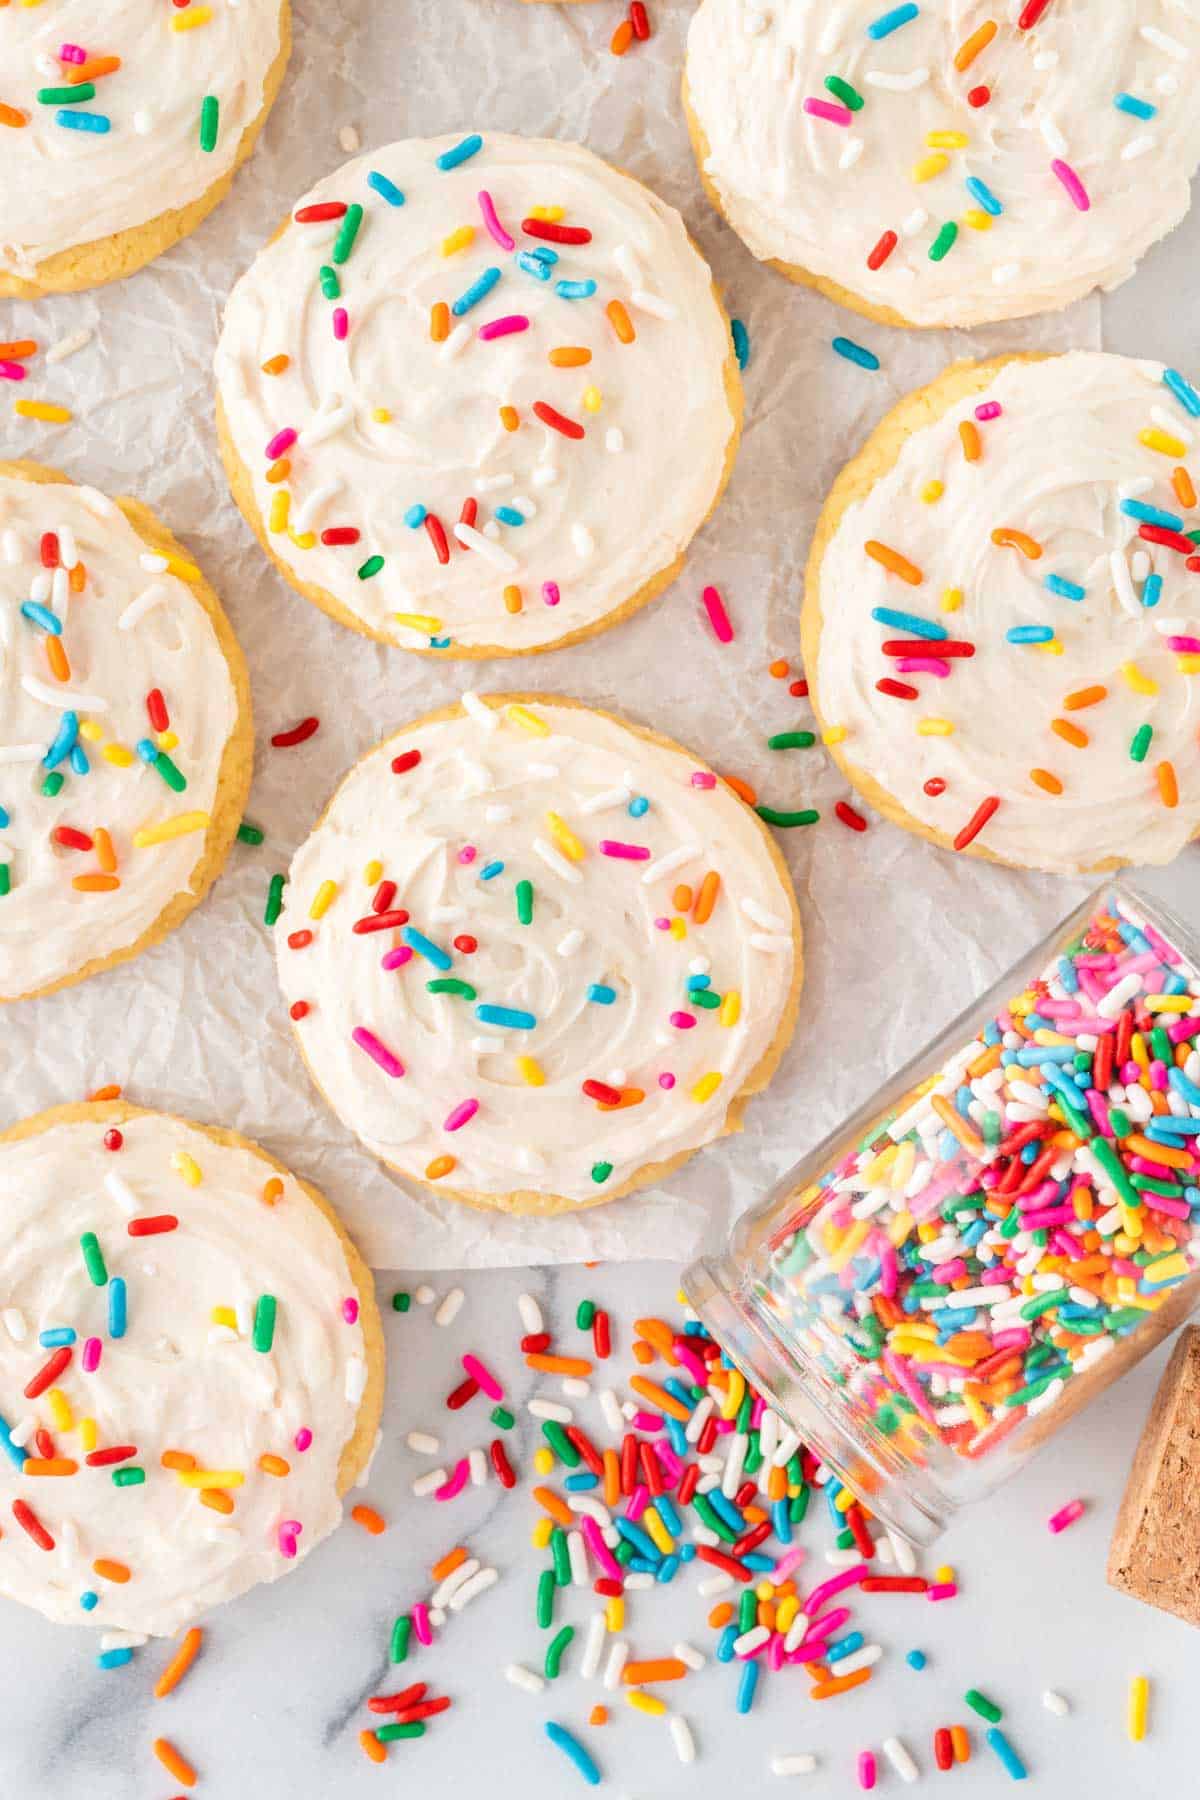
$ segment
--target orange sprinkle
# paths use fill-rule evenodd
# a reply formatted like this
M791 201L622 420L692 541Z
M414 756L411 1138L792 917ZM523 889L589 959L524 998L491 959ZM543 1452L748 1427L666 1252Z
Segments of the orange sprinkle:
M71 671L65 649L59 637L51 635L45 638L48 663L52 673L59 682L70 681Z
M606 314L620 342L627 344L634 342L636 335L634 326L622 302L614 297L605 308Z
M62 70L68 84L78 84L95 80L116 72L122 66L120 57L110 56L91 58L80 64L69 65Z
M200 1502L210 1508L224 1515L232 1514L234 1510L234 1501L227 1491L213 1488L200 1490L199 1495Z
M605 1504L611 1508L618 1504L620 1497L619 1457L614 1449L606 1448L602 1453L604 1469L603 1482L603 1492Z
M282 1478L290 1473L290 1465L286 1459L271 1453L264 1453L259 1457L257 1467L263 1472L278 1478Z
M1076 690L1064 698L1063 705L1068 710L1077 710L1089 707L1107 698L1108 689L1101 685L1095 685Z
M449 324L450 316L448 304L440 301L434 304L431 310L430 321L430 336L433 342L443 342L449 336Z
M381 1535L386 1529L386 1523L382 1516L374 1509L364 1504L358 1504L351 1511L351 1519L372 1535Z
M509 432L515 432L519 425L519 416L515 408L510 405L504 405L499 410L499 416L504 429Z
M814 1700L822 1700L848 1691L870 1680L872 1671L870 1667L857 1670L846 1676L822 1679L810 1691L810 1698Z
M448 1153L434 1158L426 1167L425 1172L426 1179L436 1180L449 1173L457 1166L457 1159Z
M708 1617L708 1625L714 1629L721 1629L733 1619L735 1610L732 1604L728 1602L722 1602L712 1609Z
M768 672L773 678L782 679L786 677L790 671L788 662L783 659L776 659L769 664Z
M290 358L286 353L281 353L270 358L260 366L263 373L273 376L281 374L290 366Z
M119 878L111 874L97 874L78 875L72 879L73 888L82 892L110 892L119 889L121 885Z
M1057 777L1050 772L1040 768L1035 768L1030 771L1030 777L1033 782L1049 794L1058 795L1063 792L1063 784Z
M197 1779L196 1771L170 1742L164 1738L154 1739L153 1748L154 1754L174 1780L186 1787L193 1787Z
M1062 719L1055 719L1051 725L1051 729L1063 740L1076 747L1086 747L1090 740L1087 733L1069 721Z
M864 546L867 555L911 586L919 586L924 579L923 572L897 551L875 540L868 540Z
M273 462L266 471L266 481L271 484L277 484L286 480L291 472L291 464L290 459L283 457Z
M38 346L36 340L16 340L0 344L0 360L20 360L30 357L37 352Z
M693 898L693 891L690 885L682 883L677 885L673 891L672 904L677 912L686 913L690 910Z
M610 41L610 51L616 56L624 55L633 41L633 27L631 22L627 19L621 21L614 32Z
M539 1486L532 1489L532 1497L545 1512L564 1528L572 1528L575 1523L575 1518L561 1498L550 1488Z
M379 1740L373 1730L364 1729L359 1732L358 1739L359 1745L368 1758L374 1763L381 1764L387 1760L387 1748Z
M505 586L503 590L503 597L506 610L509 614L515 615L521 612L523 603L520 587L511 584Z
M965 71L991 42L996 35L997 25L994 20L987 20L960 45L954 56L954 67L959 72Z
M635 1320L635 1331L655 1348L671 1366L678 1366L678 1358L674 1349L672 1328L664 1321L658 1318L648 1317Z
M1174 492L1181 505L1188 509L1196 505L1197 496L1193 481L1187 468L1181 465L1173 469L1172 484Z
M525 1360L527 1366L541 1372L582 1378L592 1374L593 1364L586 1359L531 1353L526 1355Z
M950 1727L951 1740L956 1762L965 1763L970 1759L970 1739L966 1728L960 1725L955 1725Z
M78 594L84 590L87 580L87 572L85 567L82 563L78 563L70 570L68 581L69 589L72 594Z
M643 1365L648 1365L655 1360L655 1353L652 1346L640 1340L635 1340L632 1347L634 1358Z
M439 1583L468 1559L468 1552L464 1547L458 1546L449 1552L433 1565L430 1572L432 1578L435 1583Z
M736 777L727 775L722 777L725 784L733 793L745 803L752 806L757 804L757 792L750 784Z
M964 458L970 463L980 459L982 452L982 443L978 429L973 421L965 420L959 423L958 430Z
M720 878L717 872L710 870L704 876L695 899L692 916L696 924L705 924L711 916L718 894L720 883Z
M283 1195L284 1189L282 1180L277 1177L270 1177L264 1185L261 1196L262 1202L269 1206L274 1206Z
M1179 796L1177 778L1172 764L1168 761L1163 761L1157 765L1156 776L1160 796L1164 805L1168 808L1174 808L1178 803Z
M682 1422L686 1422L691 1416L690 1409L657 1384L644 1377L635 1375L630 1378L630 1386L643 1397L651 1401L656 1409Z
M122 1091L121 1086L114 1084L109 1084L93 1091L87 1097L89 1103L106 1102L120 1098Z
M186 1631L178 1649L162 1673L153 1691L156 1698L166 1697L180 1682L195 1660L203 1639L203 1630L194 1626Z
M585 347L573 346L562 346L551 350L548 355L549 364L558 367L576 367L588 365L593 357L591 351Z
M608 1710L604 1705L598 1704L591 1709L588 1721L589 1725L599 1727L608 1723Z
M173 1450L166 1450L161 1454L160 1461L162 1467L183 1472L191 1472L197 1467L196 1458L190 1453Z
M72 1459L56 1457L52 1458L35 1458L27 1457L22 1467L22 1473L30 1476L51 1477L65 1477L75 1474L78 1469L78 1463Z
M117 868L117 861L110 834L104 827L96 827L93 831L93 840L98 862L102 870L111 874Z
M0 103L0 125L16 128L27 126L28 118L25 113L9 105Z
M1041 544L1027 534L1015 528L999 527L992 530L991 537L993 543L1001 547L1011 546L1017 549L1030 560L1037 560L1044 554Z
M951 1130L968 1153L977 1156L982 1162L984 1150L982 1140L966 1120L959 1114L957 1110L943 1095L933 1094L930 1098L930 1104L946 1126Z
M625 1664L622 1674L622 1681L627 1684L637 1684L678 1680L684 1678L689 1672L686 1664L675 1658L662 1658L640 1661L630 1661Z
M117 1584L123 1584L129 1581L131 1577L131 1572L127 1565L115 1560L102 1558L95 1560L92 1566L94 1575Z

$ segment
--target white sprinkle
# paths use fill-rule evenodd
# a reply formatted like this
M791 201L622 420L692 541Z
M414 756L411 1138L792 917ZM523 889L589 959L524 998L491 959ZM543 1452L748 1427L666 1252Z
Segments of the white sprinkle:
M639 287L631 292L630 301L637 309L661 320L674 320L678 315L678 308L672 303Z
M1068 144L1057 123L1049 113L1041 113L1038 118L1038 127L1047 146L1055 156L1062 157L1067 156Z
M590 558L595 552L595 538L589 529L576 521L570 528L570 535L573 549L578 557L583 560Z
M468 1452L469 1477L472 1485L478 1487L483 1486L487 1477L488 1462L481 1448L474 1448Z
M134 1632L117 1630L102 1633L100 1639L100 1650L105 1651L126 1648L136 1649L142 1647L149 1641L146 1635Z
M674 1644L672 1653L675 1658L684 1663L688 1669L696 1673L706 1665L706 1657L685 1641Z
M744 1659L769 1640L771 1633L768 1627L759 1624L737 1637L733 1644L734 1655Z
M613 251L613 260L631 288L641 290L643 279L639 264L630 249L624 244L618 244Z
M578 810L589 816L601 811L627 804L632 797L632 788L625 784L603 791L580 802Z
M431 1606L428 1613L429 1624L436 1630L440 1629L446 1624L447 1614L440 1608L436 1608Z
M1042 1706L1056 1716L1061 1717L1067 1716L1070 1711L1070 1705L1066 1698L1053 1690L1045 1690L1042 1695Z
M434 1323L440 1327L449 1326L457 1316L465 1299L465 1292L460 1288L453 1288L445 1296L434 1315Z
M992 274L993 285L1006 285L1012 282L1019 275L1021 265L1016 261L997 265Z
M147 136L153 128L153 116L148 109L139 109L134 112L132 122L135 133L140 136Z
M23 1342L27 1336L28 1328L27 1322L22 1311L18 1308L10 1306L4 1309L2 1317L4 1325L11 1339L15 1342Z
M740 901L741 909L751 921L768 931L782 932L788 929L788 918L776 915L765 908L753 897L745 896Z
M696 1751L694 1739L688 1722L680 1715L672 1715L669 1719L669 1731L680 1762L684 1764L690 1764L695 1761Z
M818 1768L818 1758L813 1753L794 1753L783 1755L775 1755L770 1760L769 1766L772 1774L781 1777L811 1774Z
M423 1497L434 1492L438 1488L444 1485L449 1478L448 1471L443 1467L438 1467L414 1479L411 1485L411 1491L415 1497Z
M347 1362L344 1391L346 1400L352 1404L357 1404L362 1398L367 1382L367 1365L363 1357L353 1356Z
M460 702L465 712L479 725L489 732L493 732L498 728L500 721L499 714L489 707L474 692L467 690L460 695Z
M1154 134L1146 133L1133 138L1121 150L1121 160L1128 162L1139 157L1155 148L1158 140Z
M152 583L142 593L127 605L118 618L118 628L123 631L131 630L147 613L170 597L168 589L162 583Z
M516 1663L509 1663L504 1670L505 1678L512 1684L533 1695L541 1694L545 1686L544 1679L524 1666Z
M567 1531L566 1541L571 1574L571 1582L574 1587L588 1589L591 1581L586 1547L580 1531Z
M884 1739L882 1746L884 1753L894 1770L907 1785L917 1781L920 1772L918 1766L906 1746L896 1736ZM852 1658L847 1658L842 1661L849 1662ZM838 1667L841 1673L841 1663Z
M603 1388L597 1395L605 1425L614 1435L623 1431L623 1417L615 1391L611 1388Z
M478 1559L471 1557L460 1564L448 1574L434 1591L430 1600L431 1607L442 1608L448 1605L455 1593L479 1572L481 1565Z
M552 870L569 883L577 885L583 882L583 873L550 843L540 838L534 838L533 849L546 864Z
M421 1284L414 1290L414 1297L417 1303L424 1306L432 1303L436 1297L436 1291L427 1284Z
M94 334L90 329L85 328L59 340L48 348L44 356L48 363L57 364L86 347L91 341Z
M344 483L340 478L319 486L297 507L292 520L292 526L297 535L303 535L309 531L327 503L342 491Z
M519 563L517 558L473 527L460 520L453 525L454 536L463 545L478 552L485 561L501 572L509 573L518 569Z
M711 1598L729 1589L733 1584L733 1577L723 1571L719 1571L698 1584L697 1592L701 1598Z
M20 540L16 532L11 527L5 529L0 544L5 562L14 566L22 560L22 552Z
M853 167L862 156L865 146L865 140L860 137L854 136L847 139L839 157L838 165L839 169L844 171Z
M528 1293L522 1293L518 1298L517 1305L519 1316L526 1334L531 1335L541 1334L544 1330L543 1316L538 1302L535 1297Z
M571 1377L563 1379L561 1386L564 1397L575 1399L585 1399L589 1397L591 1392L590 1383L585 1380ZM613 1086L624 1086L624 1077L621 1082L612 1082Z
M533 485L540 487L552 486L558 481L559 471L555 464L538 464L534 469L531 478Z
M24 1447L32 1437L37 1429L37 1419L32 1415L27 1415L18 1421L9 1433L11 1442L19 1447Z
M22 675L21 686L31 697L60 711L69 709L91 712L105 712L109 710L109 701L102 696L81 693L61 685L53 687L37 678L29 675Z
M755 932L750 935L749 942L751 947L769 954L776 954L793 947L793 941L790 935Z
M352 125L346 124L339 129L338 140L340 148L347 154L354 154L360 147L361 140L358 131Z
M139 1202L123 1178L114 1172L109 1172L104 1178L105 1189L121 1210L131 1217L139 1212Z
M929 215L926 209L918 206L902 220L901 227L902 233L906 236L912 236L922 231L929 222Z
M353 418L353 407L349 404L341 405L336 404L329 410L319 412L299 434L299 442L302 447L309 447L321 444L339 434Z
M606 1632L606 1617L604 1612L593 1614L589 1620L579 1672L584 1679L594 1679L599 1671Z
M605 449L611 453L619 453L623 451L625 442L622 430L616 427L610 427L605 433Z
M428 1455L437 1455L440 1451L440 1441L436 1436L423 1431L415 1430L408 1433L405 1440L408 1447L419 1454Z
M676 870L699 857L703 854L703 846L696 844L680 846L648 864L641 875L641 885L650 885L658 879Z
M584 933L576 927L565 933L556 948L557 955L564 958L571 956L577 951L584 941Z
M1140 29L1140 34L1143 39L1155 47L1161 50L1173 60L1182 62L1188 60L1191 51L1186 46L1152 25L1143 25Z
M574 1415L572 1409L554 1402L538 1399L533 1399L527 1402L527 1409L531 1416L539 1419L552 1421L564 1425L573 1422Z
M929 70L923 66L904 74L897 74L876 70L868 71L865 76L867 84L887 91L906 92L914 91L924 85L929 79Z
M619 1640L611 1646L602 1683L607 1691L616 1691L620 1683L621 1675L629 1654L628 1644L624 1640Z
M158 553L152 552L144 552L139 554L139 566L148 573L157 574L165 573L169 566L166 557Z
M455 1613L459 1612L480 1594L496 1584L499 1578L498 1571L490 1566L479 1571L456 1592L450 1602L450 1610Z

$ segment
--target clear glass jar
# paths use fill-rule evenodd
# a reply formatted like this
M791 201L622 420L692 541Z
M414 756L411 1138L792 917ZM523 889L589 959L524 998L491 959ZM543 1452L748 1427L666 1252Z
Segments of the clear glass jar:
M699 1318L768 1401L881 1521L918 1542L931 1542L959 1507L991 1490L1192 1312L1200 1290L1200 943L1156 902L1120 881L1099 889L737 1223L724 1255L692 1264L682 1282Z

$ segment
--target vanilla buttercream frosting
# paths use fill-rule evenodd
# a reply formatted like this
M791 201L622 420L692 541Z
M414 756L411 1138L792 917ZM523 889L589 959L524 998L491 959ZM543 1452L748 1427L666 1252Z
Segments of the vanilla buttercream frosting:
M0 1141L0 1205L6 1226L0 1268L0 1592L58 1621L153 1635L171 1633L209 1608L295 1566L340 1521L339 1461L355 1426L369 1375L358 1298L338 1231L291 1177L241 1142L221 1141L177 1119L141 1112L115 1121L101 1116L57 1120L32 1135Z
M234 289L227 306L215 368L240 503L251 501L287 574L331 599L364 629L412 648L537 650L601 622L671 568L715 502L732 457L739 400L727 325L706 267L675 210L577 144L490 134L395 143L352 161L311 190Z
M919 823L954 838L987 814L973 841L1005 860L1066 873L1105 862L1166 863L1185 845L1200 819L1196 684L1200 676L1200 562L1192 471L1199 466L1200 396L1177 371L1115 355L1077 352L1041 360L1011 361L908 436L893 466L844 512L811 578L805 609L819 605L819 650L808 670L821 720L842 764L875 780Z
M0 976L0 999L31 993L136 944L179 893L185 893L206 854L225 752L240 717L233 679L212 619L181 575L195 575L193 566L150 548L112 500L90 488L0 473Z
M799 977L799 928L789 882L753 811L688 754L604 715L562 702L483 700L470 694L452 715L413 725L359 762L293 861L277 935L278 968L306 1062L337 1114L371 1149L404 1174L484 1199L516 1193L579 1203L619 1190L647 1166L691 1152L726 1129L761 1065L769 1068L789 1026Z
M803 269L917 325L966 325L1053 309L1127 279L1147 249L1183 218L1200 149L1200 115L1193 99L1200 18L1179 0L1002 0L925 0L892 6L885 0L702 0L689 30L686 87L707 145L704 167L728 219L756 256Z
M0 8L0 143L4 175L0 188L0 270L28 280L46 258L144 225L165 211L193 203L235 165L243 129L258 118L264 103L264 83L281 45L279 0L192 0L182 8L165 0L43 0Z

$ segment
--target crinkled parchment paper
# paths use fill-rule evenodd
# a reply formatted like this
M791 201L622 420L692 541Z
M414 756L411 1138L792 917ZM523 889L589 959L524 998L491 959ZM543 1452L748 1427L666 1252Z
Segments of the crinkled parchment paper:
M190 545L223 598L250 662L260 746L249 816L267 831L263 848L237 846L211 897L172 938L131 964L46 1000L6 1008L0 1022L2 1122L117 1080L135 1100L234 1127L258 1139L325 1190L375 1265L435 1268L585 1259L684 1258L721 1236L732 1219L1079 897L1083 886L958 860L875 820L865 837L848 832L831 814L846 786L821 751L768 753L767 733L809 722L809 707L766 673L771 658L788 657L798 675L798 611L806 546L822 497L838 468L891 403L955 358L1026 347L1077 348L1100 342L1096 301L1052 318L970 333L897 333L856 318L757 264L702 197L677 95L689 7L650 0L655 36L619 61L608 52L616 5L520 5L517 0L298 0L293 65L258 150L215 215L187 242L129 281L85 296L0 305L0 340L31 335L46 345L90 328L91 344L55 367L35 361L26 392L73 407L74 424L51 428L0 410L0 455L35 456L103 489L139 495ZM678 205L751 339L745 436L729 490L674 588L634 619L584 646L499 665L434 664L353 636L292 593L269 567L226 494L213 433L211 363L225 293L298 196L343 160L346 126L368 147L404 136L492 128L582 140ZM268 876L286 865L341 776L366 749L410 718L453 700L466 684L562 691L653 725L754 785L768 804L822 808L820 825L781 834L803 909L809 965L796 1038L769 1093L752 1105L745 1133L701 1153L662 1190L554 1221L514 1220L460 1208L400 1183L356 1145L311 1087L292 1042L262 918ZM699 589L711 581L723 590L737 639L720 647L703 619ZM883 368L870 374L835 357L829 340L841 331L874 348ZM313 712L321 732L298 750L271 750L269 735ZM671 480L671 442L664 436L662 481Z

